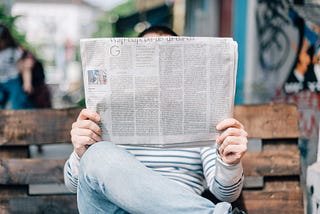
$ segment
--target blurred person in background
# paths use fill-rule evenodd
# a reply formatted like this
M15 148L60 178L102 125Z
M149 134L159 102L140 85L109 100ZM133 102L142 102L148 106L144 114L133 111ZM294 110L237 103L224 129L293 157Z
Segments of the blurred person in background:
M32 76L31 71L31 67L33 63L27 60L21 58L23 53L17 42L15 40L6 26L0 23L0 108L10 108L15 110L22 109L27 109L32 108L32 104L28 96L28 94L32 92L32 81L31 83ZM23 80L23 87L19 77L20 73Z
M45 75L43 66L42 62L35 57L30 51L24 50L23 49L23 53L19 61L19 69L20 71L19 76L19 80L24 90L28 95L28 101L33 108L52 108L51 97L51 93L45 81ZM43 153L42 145L37 145L37 149L38 153Z
M24 63L23 64L25 65L21 67L20 70L24 70L19 74L20 81L23 87L24 91L28 93L29 97L31 103L33 108L52 108L51 97L51 93L45 81L45 74L43 65L41 61L34 56L30 51L24 50L21 59Z

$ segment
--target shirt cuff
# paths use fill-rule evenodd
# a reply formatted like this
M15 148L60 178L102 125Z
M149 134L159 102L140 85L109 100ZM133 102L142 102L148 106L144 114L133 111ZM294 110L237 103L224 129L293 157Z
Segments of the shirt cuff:
M243 169L241 161L239 163L235 164L228 164L223 162L219 154L217 154L216 171L216 178L221 184L226 185L231 185L236 183L240 180L243 175Z
M75 153L77 152L73 151L70 156L69 161L71 172L74 177L78 177L79 168L80 162L80 157Z

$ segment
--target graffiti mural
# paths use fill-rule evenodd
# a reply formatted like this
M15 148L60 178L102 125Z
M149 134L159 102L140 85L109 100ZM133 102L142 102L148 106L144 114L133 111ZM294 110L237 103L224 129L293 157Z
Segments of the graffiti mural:
M255 84L267 92L263 94L257 90L253 90L260 101L295 103L299 110L300 116L299 125L301 133L301 137L300 148L303 159L303 174L305 174L306 167L316 161L319 135L320 113L320 1L314 0L257 0L255 13L257 38L257 54L255 62L255 66L258 70L255 74Z
M274 92L269 94L269 99L273 101L277 100L291 102L298 104L303 100L303 105L301 104L301 110L308 108L316 109L316 111L320 110L319 105L313 106L314 101L306 102L306 97L318 100L320 89L320 3L314 3L310 0L305 2L302 0L258 0L256 11L256 24L258 40L258 61L262 77L260 81L264 81L267 89ZM310 130L304 133L304 137L311 138ZM313 96L306 96L305 93L317 93ZM311 103L307 107L305 103ZM302 96L301 100L296 97Z
M286 13L288 4L286 1L278 0L259 0L259 6L256 12L256 18L257 28L259 39L259 46L260 50L259 55L259 61L264 71L268 72L279 69L284 63L287 59L290 45L290 40L288 36L283 27L286 25L290 24L290 19ZM275 58L274 56L273 52L277 52L277 56Z
M320 27L316 24L308 20L303 19L299 14L294 14L293 19L293 23L296 23L298 30L299 28L300 36L299 43L296 49L297 54L296 59L291 70L289 75L284 85L284 91L288 94L293 93L297 93L304 90L308 90L314 92L320 92L320 70L319 63L320 52L319 39ZM297 18L301 21L296 21Z
M320 3L304 3L303 1L281 0L258 0L258 5L256 9L256 20L258 39L258 60L261 71L265 73L264 78L267 78L273 75L274 77L271 81L281 80L277 87L281 84L284 93L288 94L297 93L301 91L308 90L314 92L320 92L320 47L319 43L320 23ZM278 72L282 74L273 74Z

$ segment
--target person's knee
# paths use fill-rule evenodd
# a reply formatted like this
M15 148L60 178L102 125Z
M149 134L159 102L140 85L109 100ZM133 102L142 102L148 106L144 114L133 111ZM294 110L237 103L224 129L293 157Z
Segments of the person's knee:
M79 172L91 177L92 178L109 175L111 174L112 176L112 170L113 170L119 156L118 154L120 149L117 146L110 142L103 141L94 144L89 147L82 157L80 163L80 172Z

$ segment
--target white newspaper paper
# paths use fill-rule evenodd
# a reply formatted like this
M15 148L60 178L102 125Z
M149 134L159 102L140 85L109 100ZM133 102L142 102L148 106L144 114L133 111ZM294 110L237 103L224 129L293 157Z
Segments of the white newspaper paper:
M212 145L218 133L215 127L222 119L232 116L234 101L237 65L237 43L230 38L188 37L153 37L149 38L116 38L82 39L80 45L83 70L86 102L87 108L97 111L102 118L100 125L103 131L103 139L119 144L165 147L182 146L197 146Z

